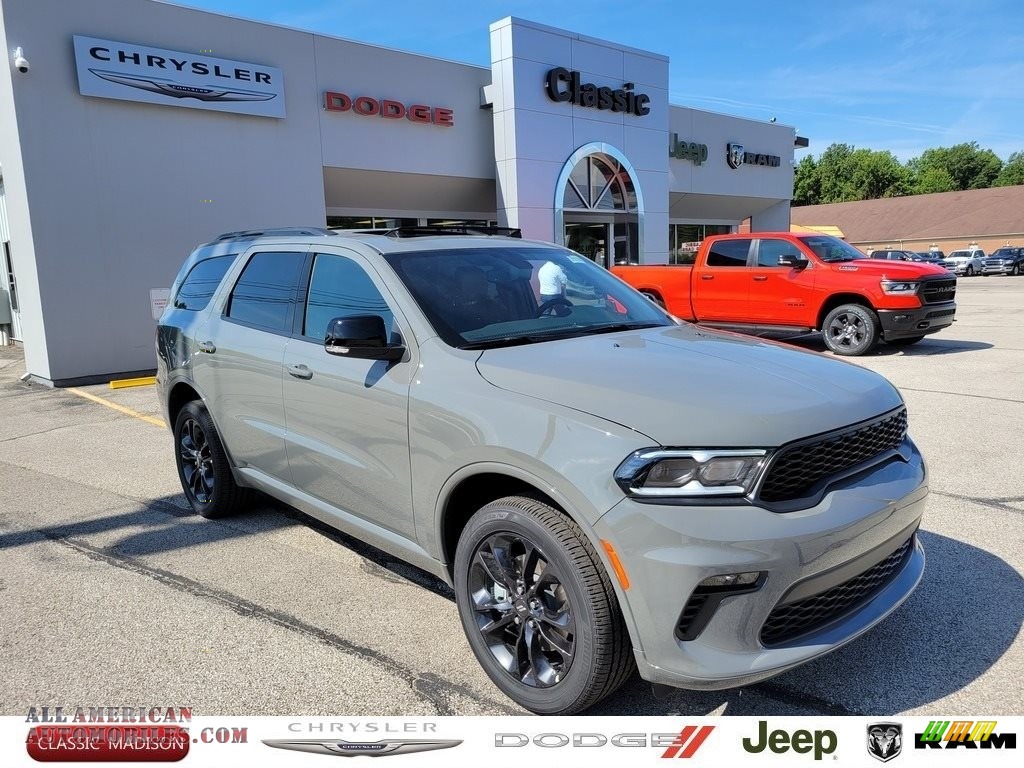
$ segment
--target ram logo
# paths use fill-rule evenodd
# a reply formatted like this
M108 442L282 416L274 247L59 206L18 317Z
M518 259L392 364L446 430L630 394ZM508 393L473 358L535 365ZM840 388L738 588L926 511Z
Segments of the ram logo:
M902 747L902 725L895 723L877 723L868 726L867 733L867 748L869 753L878 760L882 762L887 762L900 754Z

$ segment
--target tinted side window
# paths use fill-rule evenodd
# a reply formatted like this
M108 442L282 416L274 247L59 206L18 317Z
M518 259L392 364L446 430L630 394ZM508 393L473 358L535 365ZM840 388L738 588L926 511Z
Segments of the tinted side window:
M393 323L393 315L385 300L364 270L359 264L345 257L327 254L316 254L306 304L303 335L318 340L324 340L328 323L334 318L358 315L375 314L384 317L385 325L390 334Z
M179 288L173 303L175 308L199 311L206 307L237 254L231 254L212 258L200 262L193 266Z
M797 246L785 240L779 240L771 239L769 240L761 240L759 244L757 265L760 267L778 267L778 260L780 256L800 256L801 254Z
M291 332L291 315L299 272L306 254L295 252L261 252L253 255L234 287L228 308L227 316L238 321L257 325L274 331Z
M715 267L742 267L746 265L751 239L729 239L714 242L708 254L707 265Z

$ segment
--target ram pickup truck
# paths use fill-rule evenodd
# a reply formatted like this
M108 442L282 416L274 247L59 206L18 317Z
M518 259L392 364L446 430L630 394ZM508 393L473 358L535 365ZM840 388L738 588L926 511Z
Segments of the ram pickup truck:
M703 241L692 265L615 266L613 272L680 319L757 335L785 336L820 331L828 348L838 355L857 356L871 351L880 340L898 346L910 345L954 322L956 278L945 269L925 263L873 260L844 241L828 235L763 232L713 236Z

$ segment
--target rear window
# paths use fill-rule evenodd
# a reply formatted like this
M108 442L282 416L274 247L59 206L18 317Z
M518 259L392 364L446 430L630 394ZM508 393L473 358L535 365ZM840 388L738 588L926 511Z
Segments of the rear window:
M182 283L174 299L173 306L178 309L184 309L192 311L201 311L207 306L237 254L230 254L207 259L194 265Z

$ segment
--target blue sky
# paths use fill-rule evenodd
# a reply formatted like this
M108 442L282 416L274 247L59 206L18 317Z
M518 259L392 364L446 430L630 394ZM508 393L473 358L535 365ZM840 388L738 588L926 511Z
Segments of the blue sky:
M839 0L835 2L647 0L508 1L324 0L186 0L185 5L484 66L489 65L489 23L511 15L664 54L670 57L670 97L671 103L792 125L811 140L810 153L817 155L834 141L891 152L904 161L931 147L974 141L1005 159L1014 151L1024 151L1024 3L1016 0Z

